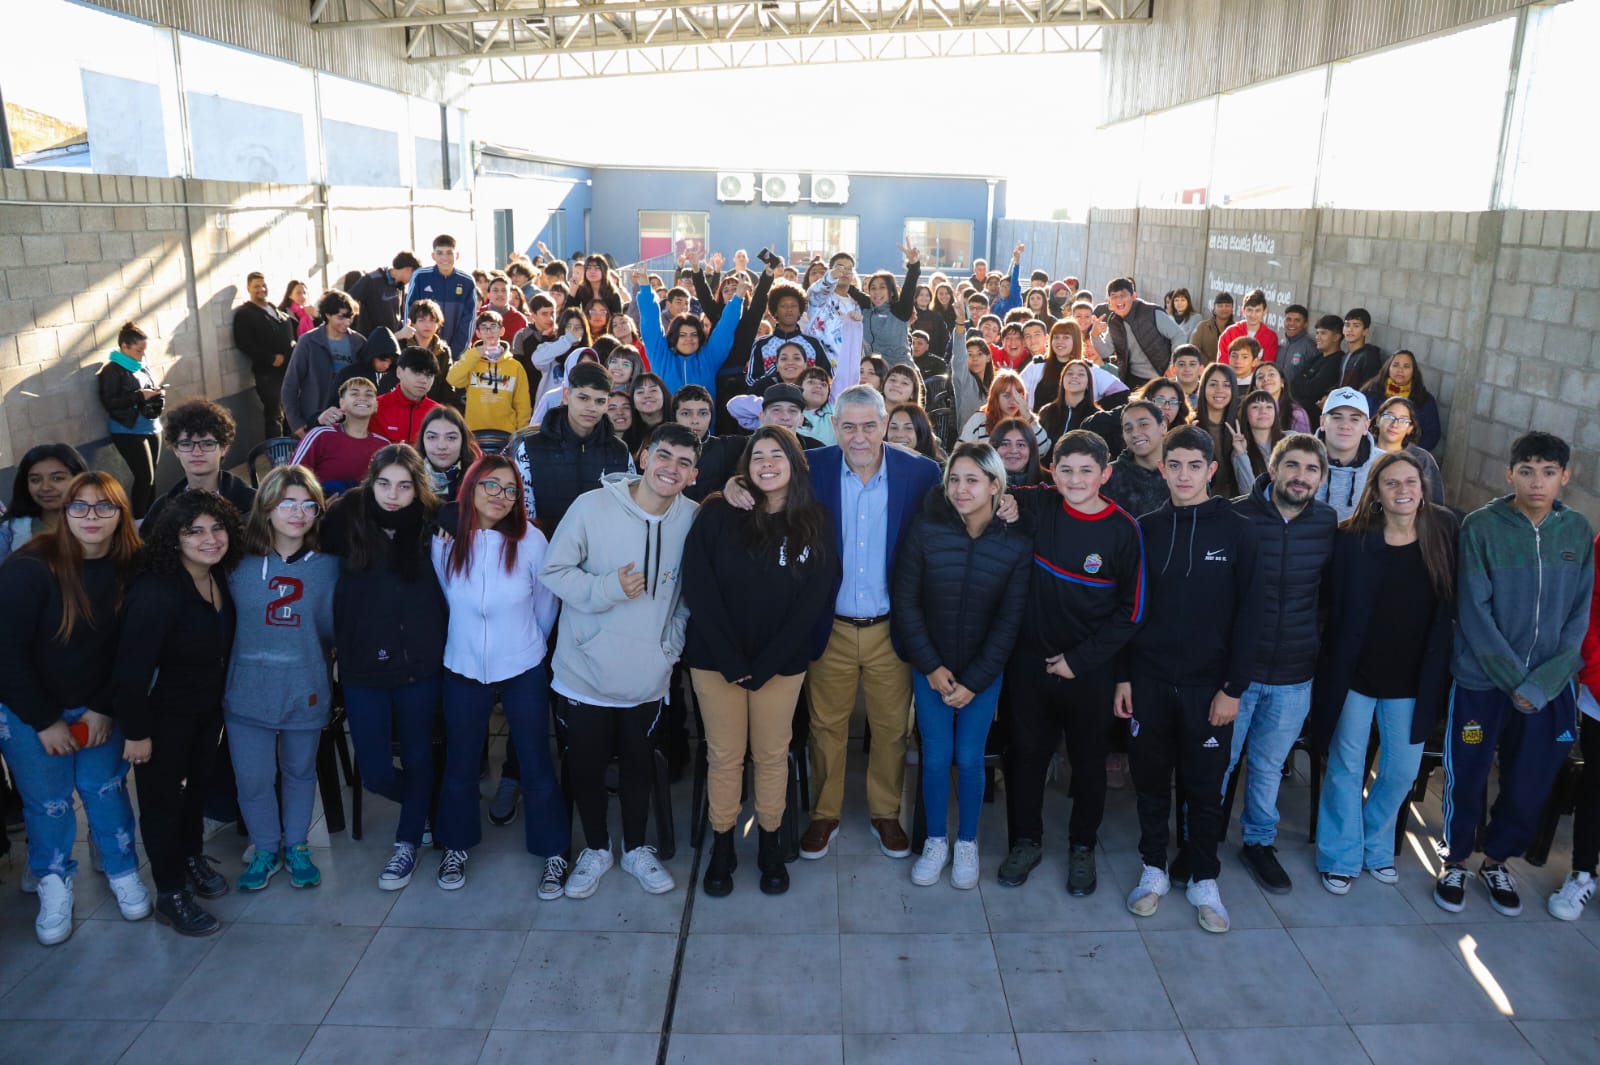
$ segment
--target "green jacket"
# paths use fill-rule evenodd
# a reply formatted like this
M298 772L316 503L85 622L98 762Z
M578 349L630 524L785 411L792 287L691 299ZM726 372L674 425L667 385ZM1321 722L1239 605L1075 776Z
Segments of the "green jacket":
M1594 534L1586 518L1559 501L1540 526L1534 526L1506 497L1495 500L1467 516L1462 525L1459 555L1459 612L1453 666L1456 682L1471 691L1498 689L1509 695L1520 695L1541 710L1574 678L1581 664L1581 642L1587 627L1594 576Z

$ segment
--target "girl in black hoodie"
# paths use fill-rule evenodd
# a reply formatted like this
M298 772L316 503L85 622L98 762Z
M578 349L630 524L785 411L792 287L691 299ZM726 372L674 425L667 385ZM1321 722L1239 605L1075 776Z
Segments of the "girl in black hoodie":
M398 890L409 883L422 837L432 791L434 722L439 712L441 673L446 631L446 605L428 552L438 505L423 458L409 445L395 443L377 452L360 487L341 498L329 511L323 535L327 552L341 556L340 576L334 597L334 628L345 701L363 784L369 790L401 804L393 853L378 879L380 890ZM391 735L399 735L402 768L395 769L390 746Z

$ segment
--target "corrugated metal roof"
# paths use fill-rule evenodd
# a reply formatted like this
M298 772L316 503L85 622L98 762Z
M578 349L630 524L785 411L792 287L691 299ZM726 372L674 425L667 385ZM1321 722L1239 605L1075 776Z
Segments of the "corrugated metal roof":
M1537 0L1169 0L1156 4L1152 23L1136 26L1107 26L1103 32L1102 72L1104 121L1115 122L1514 12Z
M468 87L469 82L450 66L437 69L406 63L403 56L405 43L404 30L376 30L358 34L325 34L311 28L307 0L81 0L89 5L340 76L437 101L451 101Z

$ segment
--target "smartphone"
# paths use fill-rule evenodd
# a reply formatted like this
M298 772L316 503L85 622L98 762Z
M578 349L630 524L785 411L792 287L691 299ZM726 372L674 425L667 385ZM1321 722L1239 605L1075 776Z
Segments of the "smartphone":
M87 722L80 721L69 724L69 731L80 748L89 746L89 728Z
M769 249L764 247L758 252L757 257L759 261L769 266L775 266L774 257Z

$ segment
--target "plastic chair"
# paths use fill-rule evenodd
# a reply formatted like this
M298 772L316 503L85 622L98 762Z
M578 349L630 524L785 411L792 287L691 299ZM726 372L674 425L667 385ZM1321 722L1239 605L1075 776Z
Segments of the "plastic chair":
M316 760L318 785L323 804L327 829L330 834L343 831L346 827L339 776L341 769L345 781L352 791L349 827L352 840L362 840L362 813L363 787L358 768L352 759L346 732L346 713L343 705L336 705L328 724L323 730Z
M1326 751L1319 752L1310 736L1303 733L1293 744L1285 764L1286 768L1292 764L1295 751L1303 751L1307 754L1310 792L1309 824L1307 841L1313 845L1316 840L1322 780L1326 766ZM1241 750L1238 763L1229 777L1223 800L1223 814L1224 838L1231 815L1239 779L1246 770L1248 741ZM1373 748L1369 745L1369 765Z
M253 488L259 489L258 462L263 457L268 458L268 469L288 464L300 442L292 437L276 437L267 439L256 445L247 454L245 462Z
M949 407L941 407L928 412L934 433L947 453L954 447L958 430L956 423L954 408Z
M1554 785L1541 814L1540 823L1533 841L1525 853L1524 859L1528 864L1541 867L1546 864L1560 820L1564 815L1574 812L1577 793L1586 765L1576 745L1559 771Z
M473 435L482 451L486 454L501 454L508 444L512 434L497 430L474 430Z

